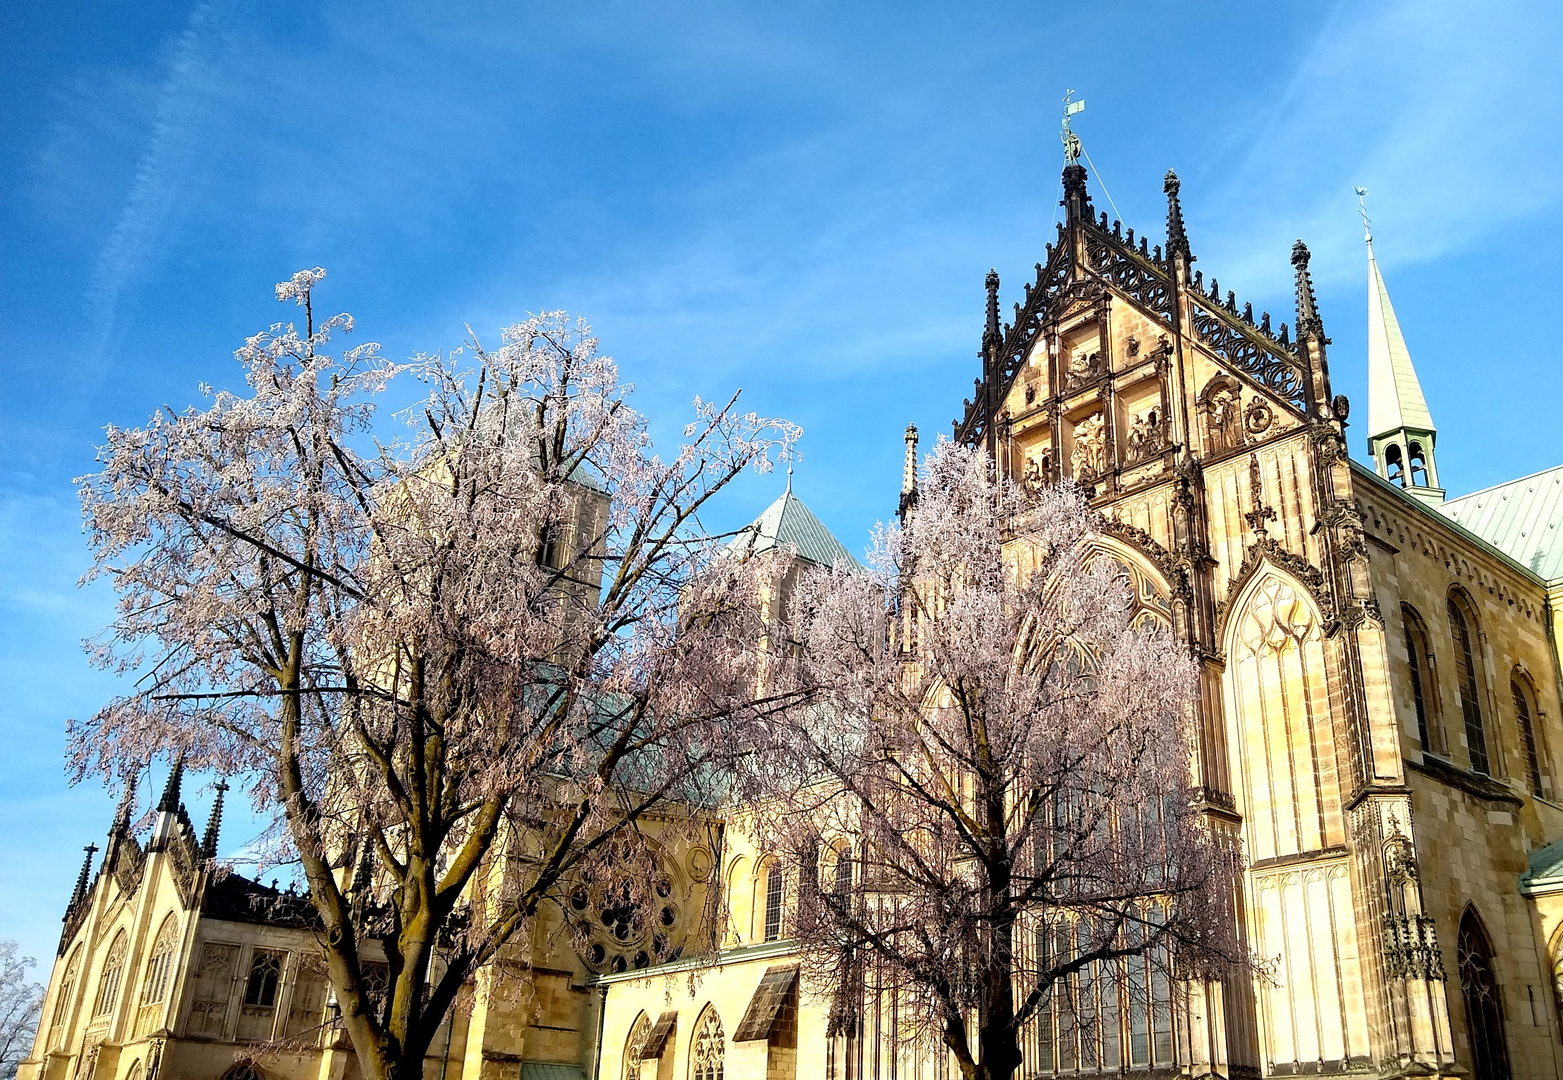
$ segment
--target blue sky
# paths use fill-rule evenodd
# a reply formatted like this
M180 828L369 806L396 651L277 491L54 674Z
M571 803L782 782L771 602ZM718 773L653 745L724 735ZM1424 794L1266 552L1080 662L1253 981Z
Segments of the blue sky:
M110 5L16 0L0 8L0 454L0 739L0 933L47 961L83 845L104 835L112 802L97 786L67 787L61 769L64 719L90 714L115 686L83 662L78 642L106 622L112 598L74 585L86 562L71 478L89 469L102 425L140 423L157 405L191 403L198 383L233 381L232 348L285 312L270 287L303 266L326 266L325 304L356 314L359 333L395 355L458 345L467 322L486 337L531 311L565 307L591 318L660 433L675 436L692 398L743 390L751 408L796 420L807 431L795 490L854 551L894 505L904 424L945 432L975 374L984 271L999 269L1007 311L1050 233L1058 193L1058 101L1071 86L1089 101L1077 127L1108 191L1093 176L1097 204L1156 240L1164 221L1161 173L1179 170L1192 246L1205 273L1280 320L1292 321L1289 244L1300 235L1311 244L1336 385L1365 417L1365 268L1352 185L1368 187L1380 260L1439 430L1440 477L1457 494L1563 461L1554 415L1563 380L1553 333L1563 221L1563 78L1553 56L1563 9L1540 3L771 4L229 3ZM737 524L777 495L779 477L746 480L723 511ZM186 792L199 823L211 793ZM247 838L238 817L225 833L230 849Z

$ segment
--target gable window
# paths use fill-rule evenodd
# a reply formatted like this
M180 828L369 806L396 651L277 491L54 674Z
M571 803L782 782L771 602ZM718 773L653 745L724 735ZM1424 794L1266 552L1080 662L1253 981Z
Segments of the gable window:
M1469 622L1456 598L1450 597L1447 607L1455 656L1457 684L1463 717L1471 767L1473 771L1485 774L1492 772L1485 742L1485 733L1481 710L1476 651Z

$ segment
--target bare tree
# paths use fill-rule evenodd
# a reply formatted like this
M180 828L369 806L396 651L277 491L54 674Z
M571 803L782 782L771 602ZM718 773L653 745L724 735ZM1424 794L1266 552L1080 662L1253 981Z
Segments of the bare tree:
M791 623L798 644L790 675L811 694L762 757L754 788L769 799L753 822L762 844L797 867L793 927L817 983L838 989L837 1028L851 1030L850 1012L867 996L895 994L903 1039L946 1048L970 1080L1009 1078L1022 1063L1021 1040L1027 1025L1065 1014L1077 1030L1093 1022L1079 994L1096 980L1113 978L1150 1008L1169 991L1171 971L1242 962L1231 923L1233 853L1205 829L1192 806L1189 769L1194 662L1168 631L1135 616L1124 565L1110 557L1092 557L1097 520L1073 487L1049 487L1031 496L992 478L987 458L945 441L928 459L920 498L906 523L877 531L868 574L804 574L793 595ZM1115 1028L1093 1046L1114 1057Z
M208 408L159 412L142 429L109 429L98 472L79 481L96 576L109 576L119 594L118 617L95 647L98 663L140 675L135 690L68 732L74 773L131 777L156 753L248 780L258 806L271 806L322 922L326 970L365 1077L421 1078L426 1048L464 986L543 914L581 929L569 900L588 878L630 908L649 899L637 824L666 805L711 801L730 754L769 705L753 698L753 578L715 557L716 541L699 530L698 513L739 473L787 456L798 433L791 425L699 401L677 454L665 461L653 454L644 421L585 326L551 313L506 329L501 346L387 363L372 344L331 354L329 341L353 326L346 315L315 323L317 268L278 286L277 298L303 307L304 331L278 323L237 351L248 391L213 393ZM379 423L374 409L395 377L422 379L428 396L407 410L400 437Z
M45 991L44 985L28 981L28 970L36 965L34 958L20 956L17 942L0 940L0 1080L14 1080L21 1062L29 1052L39 1019Z

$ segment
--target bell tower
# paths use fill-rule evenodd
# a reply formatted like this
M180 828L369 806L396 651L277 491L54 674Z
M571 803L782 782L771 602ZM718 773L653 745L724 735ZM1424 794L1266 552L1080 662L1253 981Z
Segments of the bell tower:
M1362 210L1368 261L1368 448L1377 474L1432 506L1442 505L1446 494L1439 484L1435 455L1436 431L1375 256L1365 205ZM1367 191L1358 188L1359 206Z

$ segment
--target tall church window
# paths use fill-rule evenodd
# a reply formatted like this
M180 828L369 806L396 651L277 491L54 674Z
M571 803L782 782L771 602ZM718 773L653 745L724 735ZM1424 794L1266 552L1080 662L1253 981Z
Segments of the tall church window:
M141 1005L147 1005L162 1002L166 996L175 945L176 924L172 914L165 918L155 940L143 983Z
M1491 774L1491 769L1485 741L1484 723L1480 707L1480 688L1474 639L1469 621L1457 599L1450 597L1447 607L1455 655L1457 680L1471 767L1476 773Z
M642 1053L651 1033L651 1023L647 1014L642 1012L633 1024L627 1037L623 1057L623 1080L641 1080L641 1071Z
M767 870L764 921L764 941L776 941L781 935L782 909L784 894L784 871L779 861L772 860Z
M1428 487L1429 483L1425 453L1420 443L1412 441L1409 445L1410 473L1410 481L1412 486L1421 487Z
M691 1042L690 1061L690 1080L723 1080L725 1059L725 1037L720 1019L714 1008L708 1007L697 1025Z
M1468 907L1460 923L1457 948L1457 959L1462 996L1464 1001L1471 1059L1472 1080L1509 1080L1510 1070L1505 1037L1501 995L1493 967L1494 950L1474 910Z
M57 993L51 1020L51 1036L49 1042L52 1049L61 1049L67 1032L66 1023L71 1001L77 982L80 970L82 955L82 946L78 945L73 952L67 965Z
M844 846L838 849L834 872L834 881L833 886L835 894L844 900L851 895L853 880L853 868L851 848Z
M241 1040L266 1041L271 1039L276 1025L276 1010L278 995L286 953L278 950L257 948L252 953L249 969L244 985L239 1020L238 1036Z
M94 1017L101 1017L111 1013L116 1003L122 979L127 947L127 935L122 929L115 938L108 953L105 963L94 1010Z
M1542 792L1540 755L1528 689L1523 684L1523 676L1516 675L1511 681L1511 691L1529 788L1532 794L1539 796Z
M1385 449L1384 459L1388 478L1391 482L1404 487L1406 483L1405 469L1401 449L1398 445L1393 444Z
M1402 608L1403 623L1408 660L1408 668L1420 746L1424 751L1439 753L1444 751L1442 733L1431 714L1431 710L1438 697L1433 680L1431 651L1428 647L1425 627L1420 618L1408 604Z

